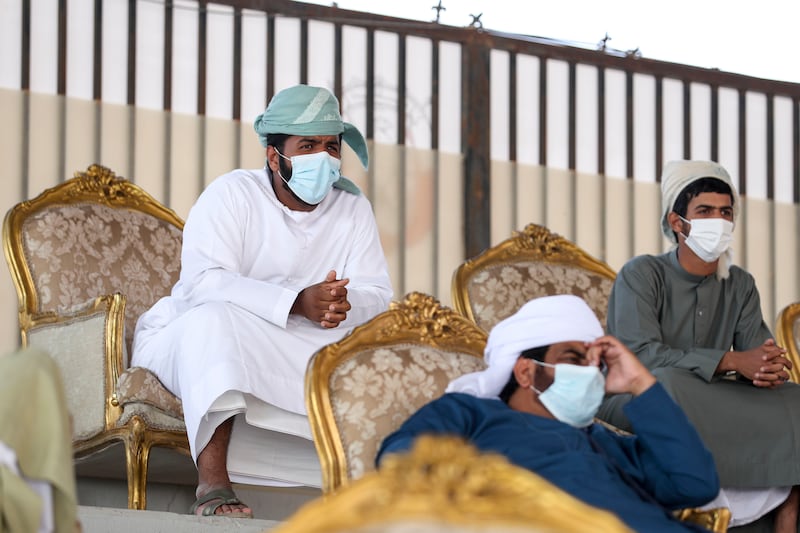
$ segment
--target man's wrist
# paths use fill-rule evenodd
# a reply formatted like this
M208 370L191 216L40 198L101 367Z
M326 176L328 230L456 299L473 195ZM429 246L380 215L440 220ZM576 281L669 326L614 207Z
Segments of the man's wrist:
M639 396L651 387L657 382L656 378L648 372L648 373L642 375L635 379L631 382L630 393L634 396Z

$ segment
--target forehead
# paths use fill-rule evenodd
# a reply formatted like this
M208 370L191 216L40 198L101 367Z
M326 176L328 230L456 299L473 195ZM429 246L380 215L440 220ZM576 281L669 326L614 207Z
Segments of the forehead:
M581 341L566 341L551 344L545 355L545 360L557 360L567 355L572 356L576 354L584 355L586 351L585 343Z
M339 135L305 135L301 136L293 135L287 138L287 143L298 144L305 142L312 142L322 144L339 143Z
M732 199L729 194L713 192L704 192L699 194L690 200L687 206L689 210L701 206L708 206L721 208L724 207L732 207Z

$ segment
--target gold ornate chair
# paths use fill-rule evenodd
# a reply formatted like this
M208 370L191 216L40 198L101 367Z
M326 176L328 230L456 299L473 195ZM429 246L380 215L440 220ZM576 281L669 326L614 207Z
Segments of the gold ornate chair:
M536 297L560 294L574 294L583 298L596 314L605 328L608 299L616 274L607 264L591 256L575 244L539 225L529 223L524 230L459 265L454 273L452 284L452 296L454 308L487 332L498 322L514 313L526 302Z
M419 439L410 453L387 457L380 471L368 473L336 493L307 504L280 526L274 529L274 533L356 533L379 532L404 533L556 533L619 533L631 531L613 514L587 505L533 473L510 464L503 456L492 454L480 454L471 446L456 438L427 436Z
M800 383L800 302L796 302L788 305L781 310L777 316L775 333L777 343L787 350L787 357L793 364L793 368L789 372L792 381L796 383Z
M486 334L463 317L443 306L433 297L419 293L410 293L403 301L390 303L390 309L357 328L340 341L322 348L310 359L306 377L306 404L313 437L321 464L323 492L330 492L374 469L374 459L382 439L395 430L420 407L444 393L447 384L455 377L484 368L483 356Z
M124 444L130 508L145 509L148 458L152 446L161 446L189 453L181 404L147 369L127 367L134 329L139 315L169 291L179 275L183 223L178 216L135 185L96 164L71 179L11 208L3 223L3 248L18 295L22 345L43 348L55 359L63 374L69 410L73 418L73 447L76 460L92 456L119 442Z

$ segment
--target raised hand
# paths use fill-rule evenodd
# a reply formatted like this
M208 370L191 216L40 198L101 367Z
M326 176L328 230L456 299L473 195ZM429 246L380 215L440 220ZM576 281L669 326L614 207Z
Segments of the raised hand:
M327 275L324 281L310 286L302 290L298 295L291 309L291 313L303 316L325 328L334 328L347 318L347 312L352 308L347 298L347 286L349 279L337 279L335 270L331 270Z
M628 348L613 336L605 335L588 344L587 359L593 364L605 362L608 369L606 377L606 393L630 393L634 395L639 395L655 383L656 379Z

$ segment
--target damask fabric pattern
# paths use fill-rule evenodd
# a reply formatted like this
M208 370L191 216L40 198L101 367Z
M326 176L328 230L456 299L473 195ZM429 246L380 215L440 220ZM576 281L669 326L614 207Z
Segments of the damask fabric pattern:
M399 344L394 347L363 351L342 364L331 376L330 381L333 414L340 431L347 460L349 479L356 479L374 469L374 460L380 443L375 437L379 435L389 435L419 408L441 395L449 382L465 373L478 371L486 368L483 360L477 357L414 344Z
M36 213L27 220L22 228L23 242L34 282L40 296L39 311L52 310L62 311L93 297L120 292L127 296L125 325L127 353L130 353L133 334L138 316L154 304L161 296L168 294L177 280L180 268L181 231L170 224L141 212L113 208L93 203L54 206Z
M183 420L183 409L180 400L166 389L156 376L150 370L140 367L131 367L120 375L117 387L117 393L120 404L125 408L127 404L140 403L153 406L174 417Z
M488 267L477 274L471 279L468 286L469 298L476 322L482 329L489 331L499 321L511 315L531 299L543 296L562 294L573 294L583 298L595 313L605 330L608 299L613 285L613 280L572 265L540 263L534 262L518 262Z

